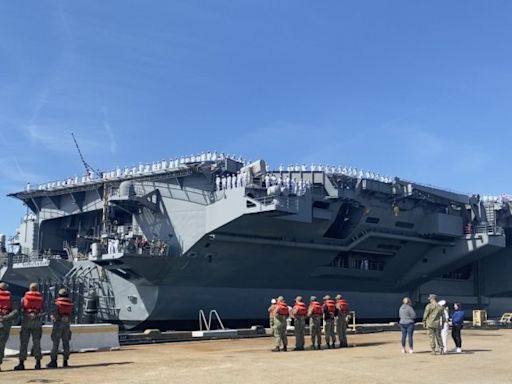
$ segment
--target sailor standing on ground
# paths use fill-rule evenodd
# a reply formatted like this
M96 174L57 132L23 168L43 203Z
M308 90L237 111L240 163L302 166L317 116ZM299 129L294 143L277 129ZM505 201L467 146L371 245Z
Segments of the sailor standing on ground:
M334 320L337 315L337 311L335 301L331 299L330 295L326 295L323 299L324 299L323 311L324 317L324 331L327 348L335 348L335 342L336 338L334 328Z
M276 304L277 300L274 298L271 299L271 304L268 309L269 319L269 325L272 332L273 335L274 333L274 311L277 305Z
M336 331L340 344L340 348L348 347L347 336L347 330L349 314L349 310L347 301L343 298L341 294L339 294L335 297L336 301L337 316L336 319Z
M452 337L454 341L456 347L455 352L460 353L462 352L461 347L461 332L463 325L465 314L462 308L460 303L454 303L453 308L454 306L454 311L452 315Z
M429 302L426 306L424 311L423 320L423 325L427 330L430 341L431 350L433 355L437 354L438 351L442 355L444 352L441 335L441 318L444 317L444 313L443 309L437 302L437 296L434 294L430 294L428 297Z
M399 309L399 324L401 331L401 345L402 347L401 352L404 353L406 352L406 342L408 338L409 353L413 353L413 335L416 318L416 314L411 304L412 304L409 297L404 297L402 301L402 305Z
M294 319L295 334L296 342L295 351L303 351L305 342L305 321L307 314L307 308L303 300L302 296L297 296L295 300L295 304L292 310L292 316Z
M322 312L323 314L322 306L317 300L317 296L311 296L307 314L310 319L309 326L310 324L310 332L312 344L312 349L321 350L321 330Z
M20 334L20 343L19 364L13 369L18 370L25 370L24 362L27 358L27 351L30 338L32 337L33 346L32 353L36 360L35 369L40 369L42 356L40 343L42 335L42 327L43 299L42 295L38 290L38 283L30 283L29 290L25 294L21 301L21 310L22 318Z
M287 319L289 315L288 305L286 303L283 296L279 296L277 299L276 307L274 310L274 333L276 345L276 347L271 351L276 352L287 351L287 334L286 336Z
M70 330L71 317L73 313L73 303L69 296L68 292L64 287L58 291L58 297L55 302L55 309L51 316L53 323L51 338L53 343L51 353L51 361L47 365L48 368L57 368L57 356L60 342L62 339L63 355L63 367L68 367L68 361L70 353L70 349L71 329Z
M13 306L11 294L8 290L8 286L5 282L0 282L0 367L3 361L5 346L8 340L12 323L12 320L16 317L18 312Z
M440 300L438 304L443 307L443 312L444 316L441 317L441 337L443 344L443 353L447 353L448 349L447 344L449 329L449 311L446 305L446 301L444 300Z

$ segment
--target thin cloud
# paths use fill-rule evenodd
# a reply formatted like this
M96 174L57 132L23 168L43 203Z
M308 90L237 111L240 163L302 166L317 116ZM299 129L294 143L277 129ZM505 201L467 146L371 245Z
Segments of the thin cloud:
M108 110L106 106L102 106L103 116L103 126L110 140L110 152L113 153L117 152L117 142L114 135L110 122L108 112Z
M34 182L36 183L41 182L44 180L41 174L32 172L26 169L31 168L25 164L21 164L17 158L13 157L7 157L5 158L0 158L0 176L3 180L3 184L7 184L11 186L15 185L19 188L23 188L27 182Z

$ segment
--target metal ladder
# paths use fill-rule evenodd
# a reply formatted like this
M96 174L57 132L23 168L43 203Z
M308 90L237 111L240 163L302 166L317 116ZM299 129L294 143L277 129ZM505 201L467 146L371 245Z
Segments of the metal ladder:
M212 320L214 316L221 328L221 330L225 330L225 328L220 317L218 313L215 309L209 311L208 321L206 320L205 311L201 309L199 312L199 325L200 331L204 331L203 327L207 329L205 330L210 332L212 324Z

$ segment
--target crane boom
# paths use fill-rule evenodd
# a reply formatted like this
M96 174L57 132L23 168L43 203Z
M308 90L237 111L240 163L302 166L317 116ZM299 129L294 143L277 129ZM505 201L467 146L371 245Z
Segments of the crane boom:
M75 145L76 147L82 163L85 169L87 177L88 176L92 176L90 175L95 174L100 177L102 176L90 166L86 161L82 153L75 136L73 132L71 134Z

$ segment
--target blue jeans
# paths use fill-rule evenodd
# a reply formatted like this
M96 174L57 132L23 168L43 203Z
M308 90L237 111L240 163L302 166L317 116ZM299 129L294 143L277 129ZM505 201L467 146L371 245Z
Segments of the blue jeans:
M401 341L402 348L405 348L406 344L406 338L408 338L409 347L412 351L413 347L413 341L414 323L410 323L412 324L400 324L401 334L402 334Z

